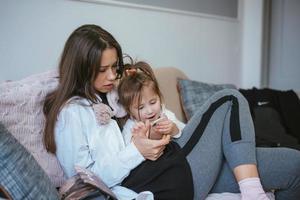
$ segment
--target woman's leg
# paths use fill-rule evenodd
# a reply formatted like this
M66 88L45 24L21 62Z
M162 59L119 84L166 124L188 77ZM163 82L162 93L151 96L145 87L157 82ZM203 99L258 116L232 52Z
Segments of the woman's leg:
M266 191L275 190L276 200L298 200L300 197L300 151L292 149L286 148L257 148L256 152L259 174L261 178L262 185ZM218 179L211 192L239 192L239 188L237 183L232 172L227 163L224 163Z
M186 126L181 137L176 141L182 146L184 151L188 148L192 148L191 152L187 151L187 159L190 164L193 176L195 196L194 199L205 199L205 198L213 186L217 178L223 162L224 156L232 169L245 164L256 165L254 134L254 130L252 121L247 102L244 98L238 91L226 89L218 92L209 99L192 118ZM233 97L234 97L232 101L224 101L224 104L219 102L224 100L224 97ZM197 138L201 137L198 141Z

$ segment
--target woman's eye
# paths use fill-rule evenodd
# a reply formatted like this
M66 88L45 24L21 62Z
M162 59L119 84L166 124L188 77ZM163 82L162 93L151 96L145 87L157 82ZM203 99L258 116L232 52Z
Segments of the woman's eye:
M118 66L117 65L113 65L110 67L99 67L99 72L103 72L101 73L105 72L110 69L114 72L118 69Z
M149 103L153 104L157 104L155 103L158 101L154 100Z
M107 70L105 68L101 68L100 66L99 71L100 72L105 72Z
M112 65L112 69L115 73L117 71L118 67L119 66L115 65L113 67Z

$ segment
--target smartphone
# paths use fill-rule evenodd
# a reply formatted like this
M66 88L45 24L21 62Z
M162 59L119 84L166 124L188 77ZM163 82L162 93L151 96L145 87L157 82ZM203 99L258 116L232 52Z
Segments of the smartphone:
M152 128L153 127L157 125L160 121L164 119L165 118L161 117L157 119L152 122L151 123Z
M161 139L162 136L160 136L159 138L155 137L157 138L153 137L152 138L151 131L151 127L155 127L158 123L164 119L166 117L159 117L159 118L155 120L150 123L151 124L150 128L149 137L151 139Z

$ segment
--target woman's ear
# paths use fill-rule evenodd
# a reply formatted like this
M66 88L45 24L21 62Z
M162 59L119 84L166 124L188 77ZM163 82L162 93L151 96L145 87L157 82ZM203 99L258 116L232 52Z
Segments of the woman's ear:
M136 120L131 111L130 110L129 108L127 111L127 112L129 116L130 119L135 120Z

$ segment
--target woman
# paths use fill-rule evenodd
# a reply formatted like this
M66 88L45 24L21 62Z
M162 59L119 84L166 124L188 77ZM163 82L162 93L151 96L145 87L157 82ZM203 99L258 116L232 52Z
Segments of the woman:
M118 77L122 75L123 64L121 47L111 34L96 25L84 25L75 30L66 42L59 66L60 80L57 89L46 97L44 108L46 119L44 142L48 151L56 154L67 177L74 175L74 165L78 165L88 168L98 175L115 193L119 199L130 199L137 198L141 195L150 194L149 199L153 198L151 192L134 191L129 188L123 187L121 183L131 177L131 172L147 160L159 162L164 154L165 147L170 141L170 137L164 137L159 140L151 140L141 134L137 134L129 145L125 146L117 121L126 114L120 105L118 104L114 86ZM191 169L194 186L194 199L204 199L210 191L217 192L236 192L241 191L243 199L267 199L259 181L257 166L258 166L264 189L278 189L276 199L297 199L300 195L300 152L287 149L257 149L255 154L254 131L246 100L236 91L226 90L216 94L200 108L198 112L189 122L177 142L182 146ZM224 155L227 162L223 162ZM157 192L153 192L155 198ZM146 128L140 131L147 131Z

